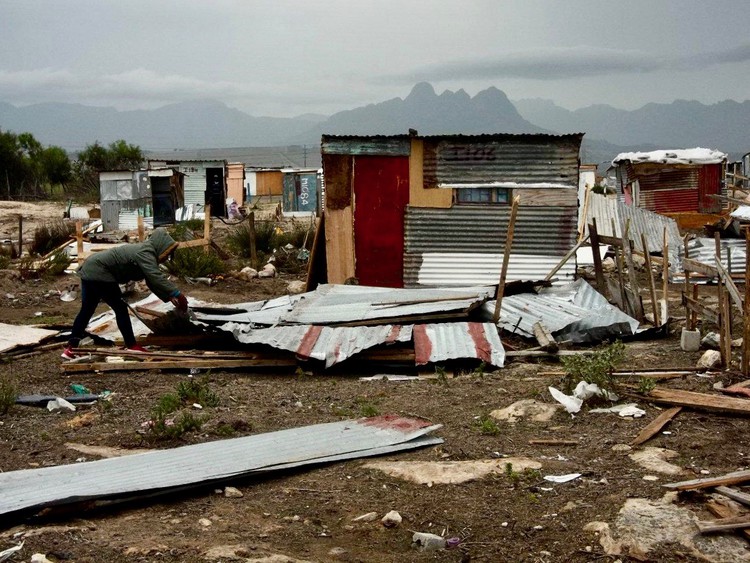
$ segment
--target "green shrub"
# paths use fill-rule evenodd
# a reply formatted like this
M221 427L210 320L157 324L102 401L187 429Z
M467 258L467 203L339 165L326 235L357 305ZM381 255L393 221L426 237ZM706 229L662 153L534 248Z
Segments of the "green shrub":
M168 270L171 274L181 277L206 277L215 274L220 274L224 272L226 268L225 263L212 250L207 252L202 248L186 248L182 249L177 249L170 260L165 263Z
M63 250L58 250L44 263L40 273L45 277L49 277L61 275L70 267L71 260Z
M380 412L376 405L372 402L367 399L362 397L358 397L355 402L358 404L359 408L360 416L367 417L371 417L378 416Z
M35 255L45 255L70 239L75 233L75 224L61 220L57 220L52 222L43 224L37 227L34 232L33 240L28 249L30 254Z
M500 428L494 419L487 415L484 415L475 421L475 426L477 426L481 434L486 435L495 435L499 434L501 430Z
M208 375L200 380L193 378L180 382L177 387L177 396L182 404L190 404L197 403L205 407L216 407L219 403L219 397L209 387Z
M5 415L15 403L19 391L16 382L7 376L2 376L0 379L0 415Z
M612 373L625 358L625 345L617 340L615 343L605 346L588 355L562 356L561 361L566 375L564 384L566 390L569 394L577 383L582 380L598 385L603 391L614 391L616 383Z
M203 237L204 229L204 221L200 219L190 219L190 220L179 222L168 228L170 235L174 240L179 242L192 240Z

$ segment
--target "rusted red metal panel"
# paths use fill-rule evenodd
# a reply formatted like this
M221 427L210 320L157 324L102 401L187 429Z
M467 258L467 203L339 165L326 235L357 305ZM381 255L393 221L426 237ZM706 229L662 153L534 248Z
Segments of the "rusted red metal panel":
M693 188L686 189L671 189L644 191L640 191L640 207L659 213L697 212L698 208L698 190Z
M387 287L403 287L404 219L404 215L409 195L409 157L357 156L354 159L354 207L355 273L360 285Z
M721 184L722 164L709 164L701 167L698 174L699 184L699 191L698 210L702 213L717 213L721 212L722 205L720 200L710 195L720 195L721 191Z

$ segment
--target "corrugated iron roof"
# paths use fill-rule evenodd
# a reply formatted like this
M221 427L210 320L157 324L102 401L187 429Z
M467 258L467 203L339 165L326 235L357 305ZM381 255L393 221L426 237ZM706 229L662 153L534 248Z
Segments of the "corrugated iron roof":
M491 323L460 322L458 323L438 323L413 326L416 365L441 362L446 360L474 358L497 367L504 367L505 352L496 327Z
M721 239L721 264L733 275L744 275L745 271L746 254L745 249L746 244L744 239ZM716 262L715 257L715 243L714 239L700 237L692 239L688 242L688 253L689 258L708 265L714 266ZM680 261L684 256L684 246L680 246Z
M139 494L161 492L299 466L368 456L440 443L442 439L426 436L441 427L420 420L392 415L321 424L225 440L221 440L140 454L80 463L0 473L0 514L5 515L24 510L104 498L132 497Z
M508 332L520 334L529 338L534 338L533 327L538 321L549 330L558 341L571 340L577 343L598 341L614 337L635 334L639 322L608 303L606 299L581 278L566 286L541 289L539 294L527 293L503 297L500 319L498 325ZM482 311L489 319L494 312L495 302L490 301L483 305Z
M315 359L325 362L326 367L330 367L362 351L378 345L412 341L412 326L386 325L355 327L329 327L308 325L284 326L262 329L251 329L246 324L228 323L218 328L232 333L236 340L245 344L261 344L292 352L302 359Z

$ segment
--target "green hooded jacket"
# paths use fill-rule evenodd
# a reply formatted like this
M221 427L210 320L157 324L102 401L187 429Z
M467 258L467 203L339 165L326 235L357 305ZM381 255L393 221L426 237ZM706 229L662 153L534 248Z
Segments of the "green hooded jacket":
M159 268L159 262L164 260L178 245L164 228L157 228L152 234L148 240L142 243L122 245L108 250L96 253L86 259L79 270L79 274L82 279L88 281L111 282L122 284L132 281L144 280L153 293L166 302L180 293L177 287L168 280L166 276Z

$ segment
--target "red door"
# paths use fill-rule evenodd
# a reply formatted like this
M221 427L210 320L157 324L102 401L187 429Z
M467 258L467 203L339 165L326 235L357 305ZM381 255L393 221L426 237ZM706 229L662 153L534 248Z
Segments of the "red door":
M403 287L404 215L409 196L409 157L365 156L357 156L354 160L354 211L355 273L361 285L367 285L385 287Z

